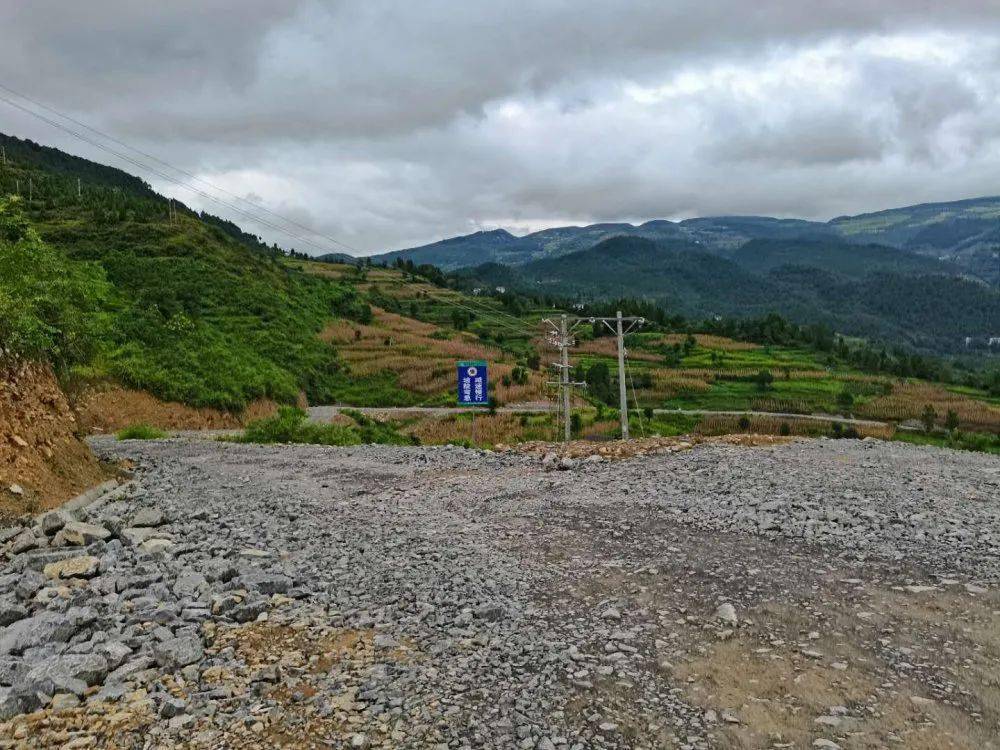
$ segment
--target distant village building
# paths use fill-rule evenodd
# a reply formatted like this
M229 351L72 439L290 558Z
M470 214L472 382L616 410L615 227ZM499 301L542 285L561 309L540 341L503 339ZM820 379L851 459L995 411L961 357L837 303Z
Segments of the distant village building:
M965 347L978 349L983 348L991 349L996 348L1000 348L1000 335L995 336L987 336L981 337L965 336L964 341Z
M500 294L504 294L506 292L506 288L503 286L497 286L496 288L496 292Z
M473 289L473 295L477 296L480 295L481 291L483 291L479 287Z

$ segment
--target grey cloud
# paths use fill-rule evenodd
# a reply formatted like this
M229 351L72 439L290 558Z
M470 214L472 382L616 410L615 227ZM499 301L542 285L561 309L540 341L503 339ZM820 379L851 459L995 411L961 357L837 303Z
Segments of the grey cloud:
M593 0L367 2L178 0L153 6L121 0L72 3L40 2L0 5L0 83L8 84L241 194L259 195L266 205L369 252L419 242L500 222L532 227L549 223L742 212L822 217L926 199L995 192L988 176L1000 167L1000 95L997 85L1000 10L978 0L931 4L900 0L817 0L597 2ZM880 37L934 39L957 48L924 60L858 43ZM3 128L104 160L108 157L1 109ZM835 48L846 77L829 85L809 68L808 53L826 53ZM647 101L631 97L630 88L670 90ZM155 183L197 206L200 202L174 185Z

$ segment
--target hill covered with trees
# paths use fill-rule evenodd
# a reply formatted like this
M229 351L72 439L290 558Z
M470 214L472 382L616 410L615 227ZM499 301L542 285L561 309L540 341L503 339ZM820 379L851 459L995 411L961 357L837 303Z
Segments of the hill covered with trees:
M606 240L587 250L513 267L491 264L459 272L468 285L490 287L501 285L533 293L546 293L583 301L623 297L642 298L688 317L756 317L775 311L802 323L825 323L843 334L872 338L889 344L900 343L932 353L965 352L965 336L985 339L1000 332L1000 291L982 282L946 272L941 261L889 248L820 241L755 240L725 254L709 253L699 246L682 240L658 242L639 237L619 237Z

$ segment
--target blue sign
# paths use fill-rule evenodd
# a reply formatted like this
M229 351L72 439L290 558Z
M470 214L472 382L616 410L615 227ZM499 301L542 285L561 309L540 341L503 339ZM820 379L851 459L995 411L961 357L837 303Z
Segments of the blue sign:
M488 391L487 362L483 361L462 361L457 363L458 387L458 403L462 405L488 405L489 398Z

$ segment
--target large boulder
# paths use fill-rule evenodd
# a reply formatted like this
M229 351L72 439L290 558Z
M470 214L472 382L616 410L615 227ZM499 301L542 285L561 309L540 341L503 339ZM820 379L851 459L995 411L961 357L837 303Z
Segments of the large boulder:
M35 548L39 545L39 541L30 529L25 529L16 536L11 544L10 552L16 555Z
M133 518L131 525L133 527L157 527L163 525L165 522L164 514L159 510L154 508L145 508L138 511Z
M20 693L27 694L42 692L46 695L52 695L57 692L72 693L80 697L88 687L102 683L108 672L108 662L104 657L94 653L82 654L54 655L32 667L14 690Z
M177 669L199 661L203 655L203 647L200 639L194 636L185 636L172 638L157 644L153 648L153 656L159 666L169 669Z
M43 571L45 576L51 579L64 579L80 577L88 578L97 574L100 564L99 558L87 555L83 555L47 564Z
M240 581L246 589L259 591L264 594L270 595L287 593L293 582L289 577L282 574L259 570L251 570L240 576Z
M95 611L88 607L72 607L65 613L46 611L32 617L19 620L6 628L0 638L0 654L22 654L26 649L49 643L65 643L82 627L96 619Z
M72 516L63 511L52 511L42 516L40 522L40 526L43 532L48 536L52 536L65 527L66 524L74 520Z
M67 545L72 546L85 546L97 541L107 540L112 533L102 526L79 521L70 521L64 525L54 538L53 543L57 546Z

